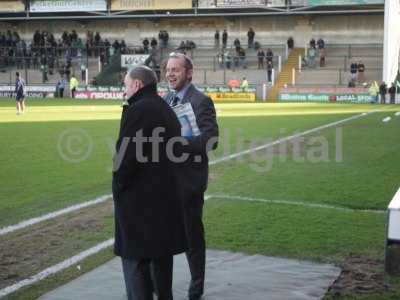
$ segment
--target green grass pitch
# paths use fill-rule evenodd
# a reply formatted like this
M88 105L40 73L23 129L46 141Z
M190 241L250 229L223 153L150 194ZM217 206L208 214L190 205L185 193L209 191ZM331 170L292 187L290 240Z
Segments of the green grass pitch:
M366 112L381 110L338 126L312 133L295 147L291 142L271 150L263 150L211 166L209 187L206 194L213 196L205 205L205 222L208 246L212 248L337 263L350 254L383 259L386 214L362 210L384 210L400 185L400 116L394 116L400 107L393 105L305 104L255 104L216 104L221 136L218 150L211 155L211 160L300 132ZM121 109L119 101L105 100L27 100L27 113L19 116L15 114L14 99L0 99L0 155L1 159L0 186L0 227L6 226L110 193L112 152L118 131ZM391 115L392 121L385 123L381 120ZM353 210L334 209L322 206L348 208ZM244 199L259 199L268 201L248 201Z

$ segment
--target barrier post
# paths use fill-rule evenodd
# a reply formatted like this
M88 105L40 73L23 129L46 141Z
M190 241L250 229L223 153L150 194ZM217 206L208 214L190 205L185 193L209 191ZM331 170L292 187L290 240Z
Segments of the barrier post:
M298 64L299 66L298 67L300 73L302 69L302 57L303 56L299 55L299 59Z
M274 86L275 80L275 68L272 69L271 80L271 85Z
M280 56L278 56L278 72L280 73L282 69L282 57Z
M262 98L263 102L265 102L267 98L267 84L265 83L263 83L262 88Z
M295 86L295 68L292 68L292 85Z
M287 61L289 54L289 49L287 43L285 46L285 58Z

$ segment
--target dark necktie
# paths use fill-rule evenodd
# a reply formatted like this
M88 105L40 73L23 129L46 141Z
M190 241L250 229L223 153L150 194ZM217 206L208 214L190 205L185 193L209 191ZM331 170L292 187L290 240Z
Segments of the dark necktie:
M174 95L170 103L170 106L173 107L177 105L180 101L180 98L176 95Z

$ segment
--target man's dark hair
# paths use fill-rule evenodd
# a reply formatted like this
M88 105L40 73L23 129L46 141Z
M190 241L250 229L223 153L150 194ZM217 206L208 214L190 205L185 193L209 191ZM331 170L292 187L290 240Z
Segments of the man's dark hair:
M145 86L152 84L156 84L157 82L157 77L154 71L150 68L146 66L138 66L128 71L128 75L133 79L141 80Z
M20 76L19 72L16 72L16 76L19 77Z

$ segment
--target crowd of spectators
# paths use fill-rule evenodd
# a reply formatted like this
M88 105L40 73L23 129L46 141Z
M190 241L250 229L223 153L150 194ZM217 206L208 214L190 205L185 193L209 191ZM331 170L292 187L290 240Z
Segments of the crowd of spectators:
M222 42L222 48L224 49L228 47L228 37L229 37L228 33L226 29L223 30L222 35L221 35L219 30L217 29L214 34L214 45L216 49L220 49L220 39ZM259 46L259 43L255 42L255 33L254 28L250 27L247 33L247 46L250 50L250 48L255 48L257 51L257 43ZM236 38L233 43L236 48L239 40Z
M21 39L19 33L8 31L4 33L0 32L0 67L6 68L10 66L16 66L17 68L40 69L42 73L43 82L48 81L48 76L57 72L64 75L69 79L73 62L76 62L77 68L81 70L83 79L84 75L83 69L86 70L87 58L95 58L99 57L102 65L109 63L110 57L117 52L124 54L135 52L135 49L131 50L128 48L124 40L115 40L112 44L107 38L103 39L99 32L87 31L85 42L74 29L70 32L64 31L57 40L51 32L35 30L31 40L27 40Z

